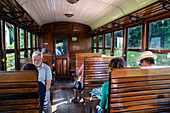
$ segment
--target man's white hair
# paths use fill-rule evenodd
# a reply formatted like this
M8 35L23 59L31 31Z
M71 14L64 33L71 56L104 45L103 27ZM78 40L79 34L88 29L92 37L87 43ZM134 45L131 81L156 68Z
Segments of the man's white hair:
M39 51L35 51L32 55L32 59L34 56L40 55L42 59L43 57L43 53Z

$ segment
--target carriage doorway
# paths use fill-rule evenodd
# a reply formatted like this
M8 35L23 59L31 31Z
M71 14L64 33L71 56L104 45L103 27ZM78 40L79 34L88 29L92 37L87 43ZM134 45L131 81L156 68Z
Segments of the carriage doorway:
M67 54L68 49L67 44L68 40L67 42L67 36L56 36L55 39L55 49L54 49L56 57L55 56L56 60L55 58L56 70L56 77L59 78L69 78L69 58Z

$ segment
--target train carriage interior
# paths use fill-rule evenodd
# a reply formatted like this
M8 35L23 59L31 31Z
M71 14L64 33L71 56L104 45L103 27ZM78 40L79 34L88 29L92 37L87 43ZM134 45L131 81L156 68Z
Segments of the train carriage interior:
M41 113L39 85L40 79L40 68L47 65L51 73L50 94L51 112L44 110L42 113L69 113L73 112L82 113L96 113L96 106L101 104L101 100L102 96L100 91L100 97L96 96L92 96L93 89L101 87L105 82L109 82L106 106L102 112L113 113L119 113L123 112L130 113L169 113L170 109L170 91L169 87L170 81L170 0L0 0L0 113ZM143 68L144 62L143 60L138 63L137 61L145 51L149 51L155 55L154 66ZM119 57L123 58L126 62L126 67L123 69L110 69L110 60ZM23 67L28 63L34 63L36 68L38 69L38 73L34 71L23 72ZM34 53L37 51L43 53L41 57L42 62L40 66L36 63ZM80 88L75 85L77 80L81 81ZM48 80L44 82L46 89L49 87ZM78 95L78 101L73 101L75 95Z

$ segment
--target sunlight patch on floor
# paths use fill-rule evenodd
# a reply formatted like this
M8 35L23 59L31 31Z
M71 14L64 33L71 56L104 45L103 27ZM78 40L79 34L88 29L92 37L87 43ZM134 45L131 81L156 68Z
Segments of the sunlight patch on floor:
M65 98L62 98L58 99L54 99L54 103L53 101L54 105L52 105L52 112L56 111L58 106L63 104L67 104L68 102ZM60 101L62 102L59 102ZM57 103L58 102L60 103ZM55 103L56 103L56 104L55 105Z

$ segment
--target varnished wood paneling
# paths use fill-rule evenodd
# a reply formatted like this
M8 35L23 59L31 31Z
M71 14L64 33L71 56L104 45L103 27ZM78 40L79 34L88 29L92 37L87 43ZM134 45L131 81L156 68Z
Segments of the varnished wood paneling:
M56 77L59 78L69 78L69 70L68 66L69 62L68 57L64 56L66 57L62 56L64 57L60 56L56 56Z
M47 29L49 32L46 34L40 36L40 37L42 40L41 46L48 49L48 53L55 53L55 40L56 36L67 36L67 56L56 56L56 60L55 61L57 69L56 72L58 76L60 76L64 75L69 74L70 64L70 62L72 66L72 62L74 67L75 67L75 60L74 53L76 53L78 51L90 51L92 46L92 41L90 35L87 33L92 30L91 29L89 26L82 24L70 22L57 22L53 23L50 23L42 26L42 28ZM77 37L77 41L72 41L72 37ZM44 43L48 43L48 45L44 45ZM71 54L72 53L74 54ZM61 66L63 67L60 67Z

